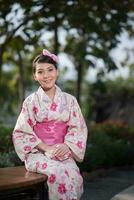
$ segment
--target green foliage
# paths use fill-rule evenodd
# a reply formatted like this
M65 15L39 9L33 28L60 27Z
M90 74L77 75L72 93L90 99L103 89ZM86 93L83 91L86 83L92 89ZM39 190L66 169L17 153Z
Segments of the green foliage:
M82 90L80 86L83 81L87 71L88 67L96 67L96 59L101 58L104 62L105 67L107 72L117 67L116 64L110 55L110 50L116 47L119 42L118 36L120 36L123 30L128 30L132 36L133 30L133 15L131 15L132 9L132 2L130 1L113 2L113 0L109 1L100 1L96 0L92 1L85 0L63 1L59 0L55 1L35 1L29 0L27 4L25 1L7 1L1 0L0 21L1 38L2 38L0 46L0 81L7 85L7 80L2 76L4 71L4 66L8 65L11 69L11 72L15 70L12 68L18 68L17 73L8 78L15 80L16 85L14 93L19 101L22 101L24 97L24 91L31 82L29 76L32 74L27 73L27 64L30 60L29 53L37 52L38 47L43 48L49 48L54 52L58 53L59 50L64 51L68 54L74 63L78 72L78 81L77 98L80 95ZM60 36L59 31L61 29L67 32L67 37L63 45L59 37ZM45 35L47 30L54 34L50 40L46 41ZM11 87L9 83L7 87ZM8 95L7 98L12 95Z
M9 127L3 126L5 125L0 124L0 152L8 152L12 149L13 149L12 139L11 134L12 136L12 131L13 129Z
M10 167L15 166L13 162L11 162L10 158L10 154L5 152L4 153L0 153L0 167Z
M13 149L12 151L6 152L1 152L0 155L0 167L7 167L18 166L23 164L18 157L15 151Z
M132 129L120 123L113 123L110 122L106 123L96 124L90 128L90 134L88 139L86 152L84 162L80 164L79 165L82 171L91 171L100 168L107 168L119 166L123 166L127 165L134 164L134 129Z
M130 127L125 123L120 120L116 121L110 120L106 120L108 121L105 121L99 124L97 124L91 127L91 131L93 136L94 134L94 133L99 135L100 133L100 135L104 133L105 133L112 138L112 140L122 139L127 141L132 140L134 140L134 131L133 127Z
M22 163L18 157L14 149L12 141L12 133L13 129L10 127L8 127L2 124L0 124L0 167L9 167L19 165L23 164Z
M134 95L134 78L132 77L131 76L126 79L125 79L121 77L119 77L113 80L108 79L108 78L106 79L103 74L103 76L99 78L101 79L98 79L95 83L90 85L90 91L92 96L93 94L93 96L97 94L103 94L107 95L106 94L110 96L111 95L115 96L116 95L120 96L123 95L127 96L128 95L132 95L130 96Z
M70 57L78 72L78 81L79 87L84 81L84 76L86 75L88 67L96 67L96 59L103 59L106 70L104 71L108 71L116 68L116 64L110 56L110 50L116 47L119 42L118 36L120 36L123 30L129 30L129 33L133 34L133 15L131 15L133 10L132 1L114 1L96 0L92 1L86 0L63 1L59 0L55 1L37 1L29 0L28 3L24 1L7 1L1 0L0 20L1 22L0 27L1 33L0 56L0 104L4 106L1 109L1 117L4 117L3 122L5 119L4 113L9 114L12 118L18 107L18 102L21 103L25 96L26 87L30 92L32 87L31 68L32 59L34 55L40 52L40 49L50 47L51 50L58 53L58 50L65 51ZM108 158L107 165L117 163L113 160L116 157L114 152L118 151L118 155L126 156L125 152L131 151L133 155L133 148L131 144L133 140L133 131L129 131L127 127L115 127L108 125L108 127L101 126L100 128L94 128L93 132L95 131L94 137L97 142L93 144L89 141L87 148L91 154L89 160L92 163L91 168L101 166L103 166ZM92 118L92 111L91 107L95 104L95 96L102 94L114 95L118 95L122 94L126 96L133 93L134 89L134 79L124 80L120 78L114 82L112 81L103 81L104 76L104 72L100 71L98 74L98 81L90 87L90 91L86 88L77 90L82 97L82 105L85 115L88 119ZM0 143L0 150L6 152L11 148L12 148L10 135L11 130L0 128L5 132L1 134ZM61 85L70 93L75 94L76 88L77 88L73 82L69 81ZM61 28L67 32L67 37L65 43L63 44L59 42L59 34L58 30ZM52 31L53 37L50 41L44 42L44 37L47 30ZM8 71L4 70L4 66L8 66ZM109 154L104 153L109 150ZM108 149L113 148L112 152ZM83 89L84 93L80 93ZM126 138L128 142L124 142ZM47 42L49 45L45 46Z

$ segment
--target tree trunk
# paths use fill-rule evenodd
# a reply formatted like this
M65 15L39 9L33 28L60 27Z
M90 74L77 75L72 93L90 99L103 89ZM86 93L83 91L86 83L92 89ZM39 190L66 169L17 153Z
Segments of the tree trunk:
M2 71L3 57L3 49L1 45L0 50L0 86L2 82Z
M25 98L25 84L24 71L24 67L22 58L20 52L18 51L19 58L19 62L18 67L19 65L19 89L18 87L19 93L19 98L20 106L21 106Z
M76 97L79 104L81 103L80 98L81 94L81 90L82 76L82 66L79 62L77 69L78 76L77 77L77 90Z
M27 19L25 20L15 28L11 31L6 30L8 31L5 33L6 38L4 42L0 47L0 83L1 85L2 74L2 70L3 58L3 54L6 48L6 47L12 39L15 34L19 28L20 28L25 24L27 24L25 23L29 20Z
M57 55L59 51L59 47L58 36L58 24L57 20L58 22L57 16L55 16L55 20L54 33L54 51L56 55Z

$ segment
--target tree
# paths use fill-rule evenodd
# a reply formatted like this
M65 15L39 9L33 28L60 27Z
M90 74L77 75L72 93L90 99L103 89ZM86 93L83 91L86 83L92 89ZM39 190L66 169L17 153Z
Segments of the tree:
M7 1L6 3L1 0L1 5L2 5L0 13L0 19L2 22L0 29L3 31L1 31L0 56L0 74L1 86L0 84L1 90L4 86L5 82L8 83L4 76L2 76L2 73L5 74L2 68L4 64L10 66L8 67L15 66L11 70L15 70L18 74L14 80L17 81L13 83L17 86L14 89L17 93L16 97L19 97L18 101L21 103L25 99L26 79L26 73L23 72L28 70L26 68L28 63L31 67L31 63L25 61L33 59L32 55L34 55L33 51L41 52L41 48L45 46L44 42L41 42L40 38L44 33L44 29L49 30L54 32L54 46L53 51L58 52L58 27L62 21L62 17L60 9L62 8L56 3L52 3L49 1L42 1L29 1L28 5L27 2L23 0L24 1ZM6 51L8 46L8 52ZM28 55L31 53L31 56ZM61 4L63 4L60 0ZM10 92L9 90L6 91ZM10 93L6 94L7 95Z
M55 1L45 0L41 1L35 0L29 0L28 2L25 0L8 1L0 0L1 7L0 14L0 19L1 23L0 28L1 32L0 47L0 80L2 80L3 64L3 59L5 64L9 63L4 59L6 52L10 45L10 49L12 49L12 58L18 55L18 60L12 60L12 65L18 66L18 73L23 74L23 69L24 65L23 60L26 55L28 60L37 51L47 46L41 38L44 36L46 30L53 32L53 38L50 49L51 50L58 54L59 51L63 50L63 46L59 42L59 29L61 28L67 31L66 44L64 48L65 52L70 56L73 61L78 73L77 88L77 97L80 102L81 90L81 86L88 67L96 67L95 59L101 59L103 62L107 71L116 69L116 65L110 55L110 50L114 48L119 42L119 37L123 30L129 30L132 36L132 23L128 23L132 20L131 12L133 12L133 2L129 0L120 1L90 0L92 1L84 0L69 0L65 1L59 0ZM19 83L21 83L21 94L24 94L24 88L25 76L20 76ZM18 41L16 46L12 45L17 41ZM31 56L28 54L31 53ZM21 45L17 44L21 43Z
M40 29L44 28L43 23L41 25L38 20L38 17L41 21L42 13L44 13L44 4L41 9L37 8L41 5L38 5L38 0L35 5L34 1L30 0L28 4L25 0L21 1L6 1L1 0L0 2L1 6L0 17L0 21L2 22L0 28L1 32L0 35L1 39L0 44L0 79L1 81L2 73L3 59L3 55L12 39L17 36L19 35L24 40L26 45L33 43L34 46L34 39L32 38L39 38L41 33L37 30L42 30ZM34 31L35 29L36 27L36 31ZM36 8L36 13L35 11Z
M67 29L68 33L70 33L70 39L72 36L72 43L67 43L65 50L68 53L72 55L72 46L74 46L73 42L81 40L82 37L85 44L84 46L86 50L82 51L81 48L83 49L83 45L78 48L77 45L74 49L73 56L77 59L73 59L79 62L79 64L75 64L78 72L78 76L77 85L80 85L80 81L82 80L82 74L83 76L82 70L87 67L86 64L81 67L81 64L77 58L77 54L80 54L81 60L85 59L86 62L86 57L89 57L90 66L95 66L96 62L94 61L97 59L102 59L106 69L108 71L116 69L117 67L115 63L112 59L110 55L110 50L116 47L119 42L120 42L119 37L123 30L129 29L129 31L133 29L132 24L128 22L133 21L132 15L129 14L133 11L133 1L119 1L113 2L112 0L108 1L102 0L93 0L89 2L88 0L75 1L75 2L70 8L67 13L68 26ZM81 90L79 88L78 90L77 96L79 100ZM72 34L71 29L76 29ZM85 51L84 56L82 55Z

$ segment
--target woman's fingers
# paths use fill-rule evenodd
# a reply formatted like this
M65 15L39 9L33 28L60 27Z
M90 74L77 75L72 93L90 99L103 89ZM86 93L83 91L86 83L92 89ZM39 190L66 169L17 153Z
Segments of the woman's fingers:
M69 150L69 149L67 145L65 144L60 144L56 145L56 147L57 148L54 153L55 156L63 156L70 151Z

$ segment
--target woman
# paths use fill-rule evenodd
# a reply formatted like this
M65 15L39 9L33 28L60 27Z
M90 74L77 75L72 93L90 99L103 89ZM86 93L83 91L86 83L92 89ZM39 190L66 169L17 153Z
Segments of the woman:
M49 191L49 200L79 200L83 191L83 180L80 174L79 169L75 161L81 162L83 160L86 146L87 134L87 128L79 106L75 97L67 93L61 91L61 89L55 84L59 73L57 67L57 56L44 49L41 54L36 57L33 62L33 71L34 79L39 83L40 87L33 93L26 98L23 103L22 109L13 132L13 142L17 153L21 160L24 161L26 169L30 171L44 174L48 176L47 182Z

